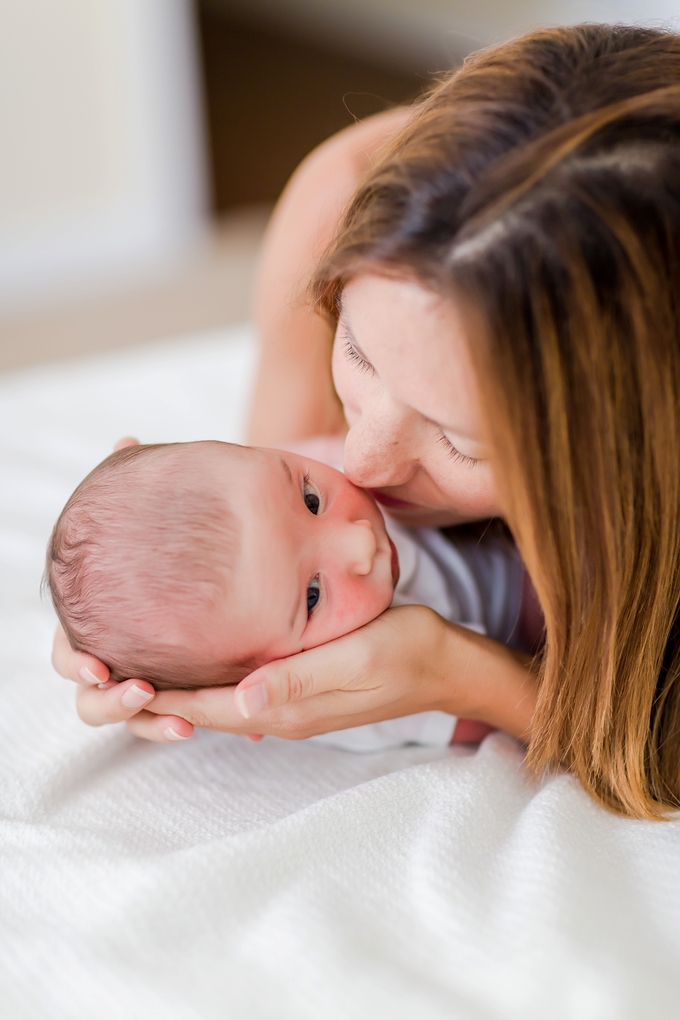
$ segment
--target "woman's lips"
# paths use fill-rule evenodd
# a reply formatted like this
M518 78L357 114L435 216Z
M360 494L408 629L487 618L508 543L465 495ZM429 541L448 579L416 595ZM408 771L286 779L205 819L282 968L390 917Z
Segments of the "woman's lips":
M416 504L402 500L387 494L383 493L379 490L369 490L376 501L388 507L411 509L416 509Z

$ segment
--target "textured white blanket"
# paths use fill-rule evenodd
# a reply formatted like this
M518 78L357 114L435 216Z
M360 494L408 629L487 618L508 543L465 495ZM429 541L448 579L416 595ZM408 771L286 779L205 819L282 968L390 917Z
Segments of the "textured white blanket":
M370 756L269 739L256 746L233 736L203 733L182 745L150 745L134 739L121 727L90 730L74 715L72 687L52 674L48 659L54 617L37 597L45 543L54 518L76 482L126 433L149 441L237 437L253 361L246 329L63 366L0 377L0 691L0 1015L3 1020L207 1020L498 1019L526 1020L663 1020L680 1016L680 822L658 825L617 820L594 806L571 779L561 776L532 787L523 773L521 751L508 737L493 736L476 753L408 748Z

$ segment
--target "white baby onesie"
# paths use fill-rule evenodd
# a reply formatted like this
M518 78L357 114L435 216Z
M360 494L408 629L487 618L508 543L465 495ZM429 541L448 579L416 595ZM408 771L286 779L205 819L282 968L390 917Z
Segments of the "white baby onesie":
M386 516L385 524L399 555L400 575L392 602L393 606L414 604L428 606L448 620L487 635L506 644L513 644L520 612L523 567L516 548L510 541L498 536L478 538L462 534L452 542L436 529L408 529ZM356 752L378 751L409 744L443 747L450 743L457 719L447 713L432 711L333 732L309 738L313 742Z

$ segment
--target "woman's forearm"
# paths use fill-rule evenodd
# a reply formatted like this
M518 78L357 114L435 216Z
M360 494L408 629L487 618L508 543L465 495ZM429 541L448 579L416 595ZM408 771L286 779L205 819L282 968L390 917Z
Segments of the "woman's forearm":
M538 689L535 662L531 657L462 627L449 624L443 652L443 661L448 664L442 669L441 698L440 709L465 718L479 721L508 733L524 742L529 742ZM466 702L461 706L461 691ZM456 674L452 683L451 671Z
M289 182L273 214L264 241L255 296L255 318L260 344L260 359L251 411L247 441L257 445L277 445L319 434L329 434L345 431L344 417L333 388L330 369L332 330L328 322L311 310L307 298L307 288L318 259L329 242L359 178L378 149L406 120L410 111L401 108L370 118L334 136L306 158Z

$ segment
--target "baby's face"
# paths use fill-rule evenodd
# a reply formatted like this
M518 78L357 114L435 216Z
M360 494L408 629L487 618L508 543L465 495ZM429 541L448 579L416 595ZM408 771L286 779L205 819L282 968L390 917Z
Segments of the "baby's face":
M277 450L245 448L237 452L232 450L223 468L228 500L240 522L241 539L218 640L222 647L214 651L235 662L253 659L259 664L317 646L349 632L372 620L389 606L398 574L397 553L385 530L383 518L371 496L351 484L339 471L301 456Z

